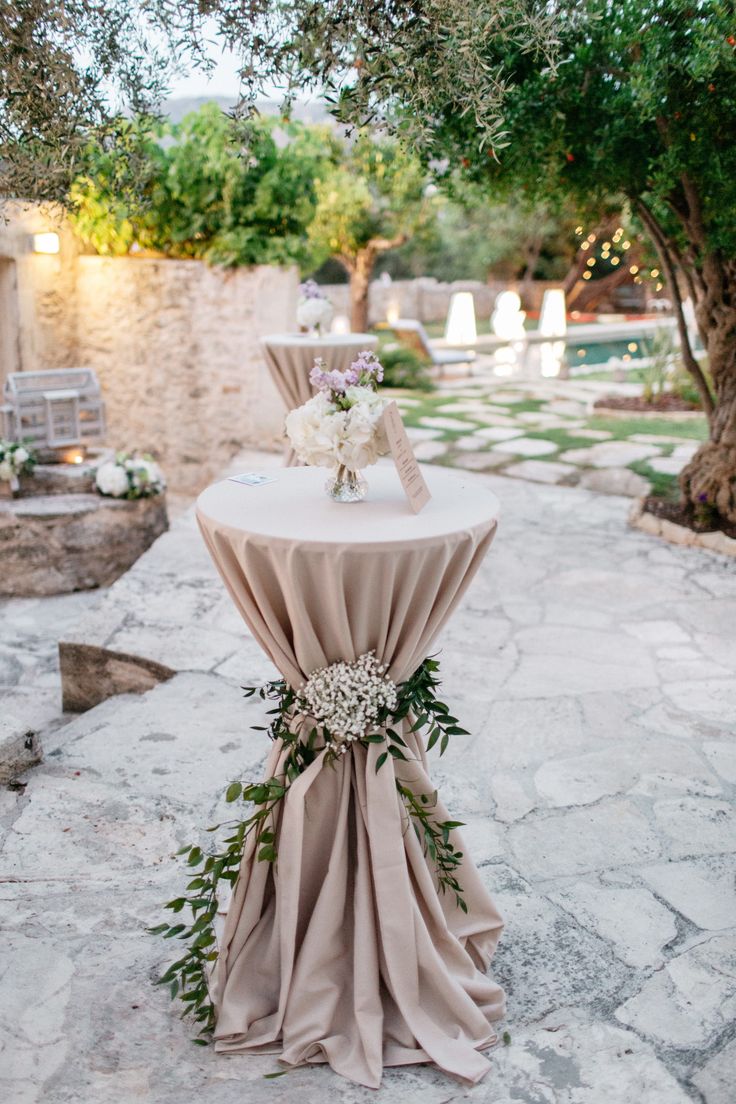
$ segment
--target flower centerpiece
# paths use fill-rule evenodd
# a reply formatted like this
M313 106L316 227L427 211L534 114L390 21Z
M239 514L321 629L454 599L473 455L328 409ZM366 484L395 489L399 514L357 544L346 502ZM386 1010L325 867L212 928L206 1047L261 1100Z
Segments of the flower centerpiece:
M31 449L27 447L21 442L13 442L0 439L0 483L9 483L11 495L15 495L19 490L19 475L24 474L32 474L36 461L35 455Z
M149 455L137 456L119 452L114 460L106 461L98 467L95 476L95 484L99 493L104 496L132 500L154 496L164 492L166 485L165 480L160 468Z
M360 502L367 494L367 484L360 470L377 462L378 457L390 451L383 424L384 400L377 394L377 387L383 377L383 368L378 358L371 351L363 351L346 371L328 369L319 357L310 374L310 381L318 392L311 399L288 414L285 425L287 435L298 458L303 464L330 467L334 471L326 485L327 492L336 502Z
M297 322L301 329L306 329L309 334L315 336L319 334L330 324L333 314L332 305L315 281L310 279L300 285L299 290L300 296L297 307Z

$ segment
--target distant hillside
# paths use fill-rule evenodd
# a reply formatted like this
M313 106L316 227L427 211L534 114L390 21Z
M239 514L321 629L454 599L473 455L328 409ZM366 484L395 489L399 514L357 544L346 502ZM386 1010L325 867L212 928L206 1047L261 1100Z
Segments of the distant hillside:
M176 123L189 113L196 111L206 103L216 103L224 111L230 111L235 105L235 100L227 97L217 96L200 96L196 97L179 97L166 100L162 106L163 113ZM325 104L317 100L307 102L296 101L293 106L292 116L296 119L310 123L322 123L331 121ZM276 100L265 100L258 102L258 109L265 115L280 115L281 107L280 102Z

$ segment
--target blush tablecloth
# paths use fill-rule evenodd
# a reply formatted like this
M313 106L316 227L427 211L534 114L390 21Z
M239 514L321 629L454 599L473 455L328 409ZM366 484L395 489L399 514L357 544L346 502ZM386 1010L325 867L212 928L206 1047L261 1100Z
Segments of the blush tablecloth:
M376 349L377 339L374 335L357 333L345 334L330 334L317 337L297 333L268 335L261 340L267 366L288 411L303 404L315 393L308 379L316 358L322 358L330 370L346 370L361 351ZM288 467L298 463L293 451L287 444L285 451L285 463Z
M405 724L403 735L415 759L405 764L389 759L377 773L374 765L382 745L356 746L332 767L321 768L321 756L291 786L279 808L277 867L256 860L253 846L247 847L229 907L212 983L218 1051L276 1053L284 1063L328 1062L337 1072L367 1086L379 1087L383 1066L427 1062L474 1083L488 1071L489 1060L479 1052L496 1041L492 1023L504 1013L503 991L485 974L503 923L467 854L457 875L469 910L463 914L450 894L438 894L432 867L410 826L395 788L394 771L416 792L433 793L423 745ZM226 481L210 486L198 499L197 514L202 533L227 589L258 642L292 686L299 687L314 669L373 650L397 683L407 678L422 661L482 562L496 530L498 505L494 495L459 475L433 468L425 473L433 498L418 517L410 513L394 468L380 465L369 470L369 498L359 506L333 503L323 492L324 470L304 467L281 469L275 482L254 488ZM265 776L278 773L283 750L274 743ZM450 816L439 803L436 817Z

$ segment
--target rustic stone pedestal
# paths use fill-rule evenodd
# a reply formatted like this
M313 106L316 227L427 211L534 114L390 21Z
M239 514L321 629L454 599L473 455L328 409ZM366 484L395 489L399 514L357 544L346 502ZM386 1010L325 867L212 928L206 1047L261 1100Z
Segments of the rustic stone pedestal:
M45 596L109 585L131 566L156 538L168 528L165 496L131 501L106 498L94 493L54 493L0 500L0 551L3 567L0 573L0 597Z

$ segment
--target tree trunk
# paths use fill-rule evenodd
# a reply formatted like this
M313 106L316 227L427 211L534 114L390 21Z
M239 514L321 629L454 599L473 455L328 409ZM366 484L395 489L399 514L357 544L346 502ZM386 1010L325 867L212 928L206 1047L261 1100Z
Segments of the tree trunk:
M350 270L351 331L361 333L367 332L369 324L369 292L371 275L375 264L376 254L372 248L368 247L357 252Z
M716 509L721 516L736 524L736 265L724 262L717 256L711 254L705 257L701 272L704 290L695 307L699 327L705 335L710 374L715 395L714 407L710 419L710 439L701 446L693 458L680 474L680 485L684 496L695 505L707 504Z

